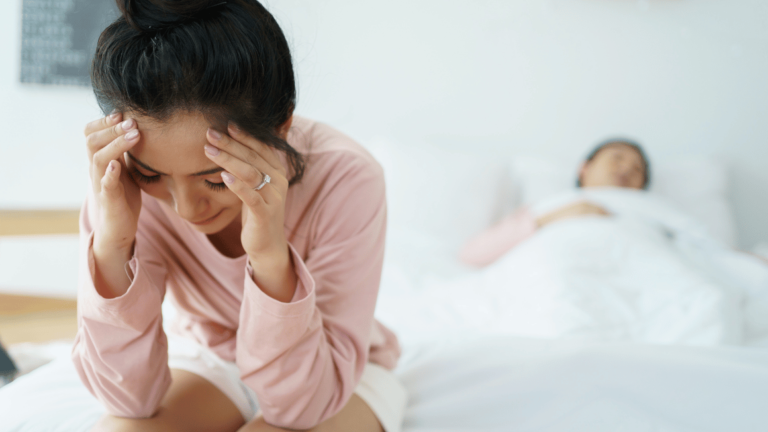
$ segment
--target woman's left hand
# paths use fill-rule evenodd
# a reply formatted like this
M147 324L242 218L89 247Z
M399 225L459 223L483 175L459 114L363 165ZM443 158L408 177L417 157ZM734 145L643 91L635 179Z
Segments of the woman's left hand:
M223 183L243 201L243 211L241 241L253 268L255 281L263 291L277 300L288 302L292 299L297 281L290 252L284 231L285 200L289 185L286 170L275 150L230 124L227 135L210 128L207 132L207 138L210 144L205 146L205 151L208 158L225 170L221 173ZM254 189L260 185L267 175L270 180L259 190Z

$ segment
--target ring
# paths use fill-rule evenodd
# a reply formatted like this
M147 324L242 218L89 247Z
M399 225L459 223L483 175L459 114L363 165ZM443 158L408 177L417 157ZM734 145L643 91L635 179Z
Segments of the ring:
M271 182L271 178L268 174L264 174L263 178L261 183L254 188L254 190L258 191L262 189L265 185Z

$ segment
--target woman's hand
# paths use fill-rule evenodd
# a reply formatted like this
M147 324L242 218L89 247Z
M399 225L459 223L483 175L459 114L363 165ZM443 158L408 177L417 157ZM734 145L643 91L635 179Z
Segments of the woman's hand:
M287 240L284 231L285 200L289 185L286 171L276 151L231 125L227 135L213 129L208 129L207 138L210 144L205 147L206 156L226 171L221 173L223 182L243 201L243 208L241 241L253 268L255 281L264 292L279 301L288 302L293 298L296 282L296 277ZM269 175L270 181L259 190L254 189Z
M96 288L103 297L112 298L122 295L131 286L124 267L131 256L136 235L141 204L140 189L127 172L123 155L139 141L139 134L136 121L132 119L122 121L122 113L117 113L89 123L85 129L88 156L90 163L90 175L98 216L94 229L93 253L96 264Z
M608 216L609 214L604 208L585 201L581 201L564 207L547 214L537 219L537 226L540 228L556 221L573 218L592 215L604 216Z

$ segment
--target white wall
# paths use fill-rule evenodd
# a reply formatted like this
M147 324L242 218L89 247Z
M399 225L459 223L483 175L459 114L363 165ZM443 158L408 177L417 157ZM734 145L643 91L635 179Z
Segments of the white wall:
M601 138L616 134L631 136L643 142L654 160L689 155L715 155L729 162L733 169L732 191L742 247L768 240L768 145L768 24L768 4L759 0L657 0L389 0L273 0L267 1L292 42L300 85L298 112L333 124L363 142L378 135L467 141L481 150L501 153L556 154L576 158ZM3 139L0 143L0 207L48 207L77 206L88 183L81 131L85 122L99 114L94 100L87 90L20 86L18 82L21 0L5 2L0 15L0 110Z
M2 133L0 140L0 208L23 208L71 207L78 208L87 186L88 178L82 131L87 121L98 116L99 111L91 92L87 89L28 85L22 86L19 82L21 43L21 0L5 0L0 7L0 95L0 129Z

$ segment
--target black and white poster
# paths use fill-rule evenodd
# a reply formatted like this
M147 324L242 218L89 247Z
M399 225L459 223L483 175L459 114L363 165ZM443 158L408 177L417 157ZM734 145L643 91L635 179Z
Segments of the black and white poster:
M83 86L90 87L89 68L99 35L107 25L117 18L118 12L114 0L23 0L22 15L22 40L20 81L24 83Z

